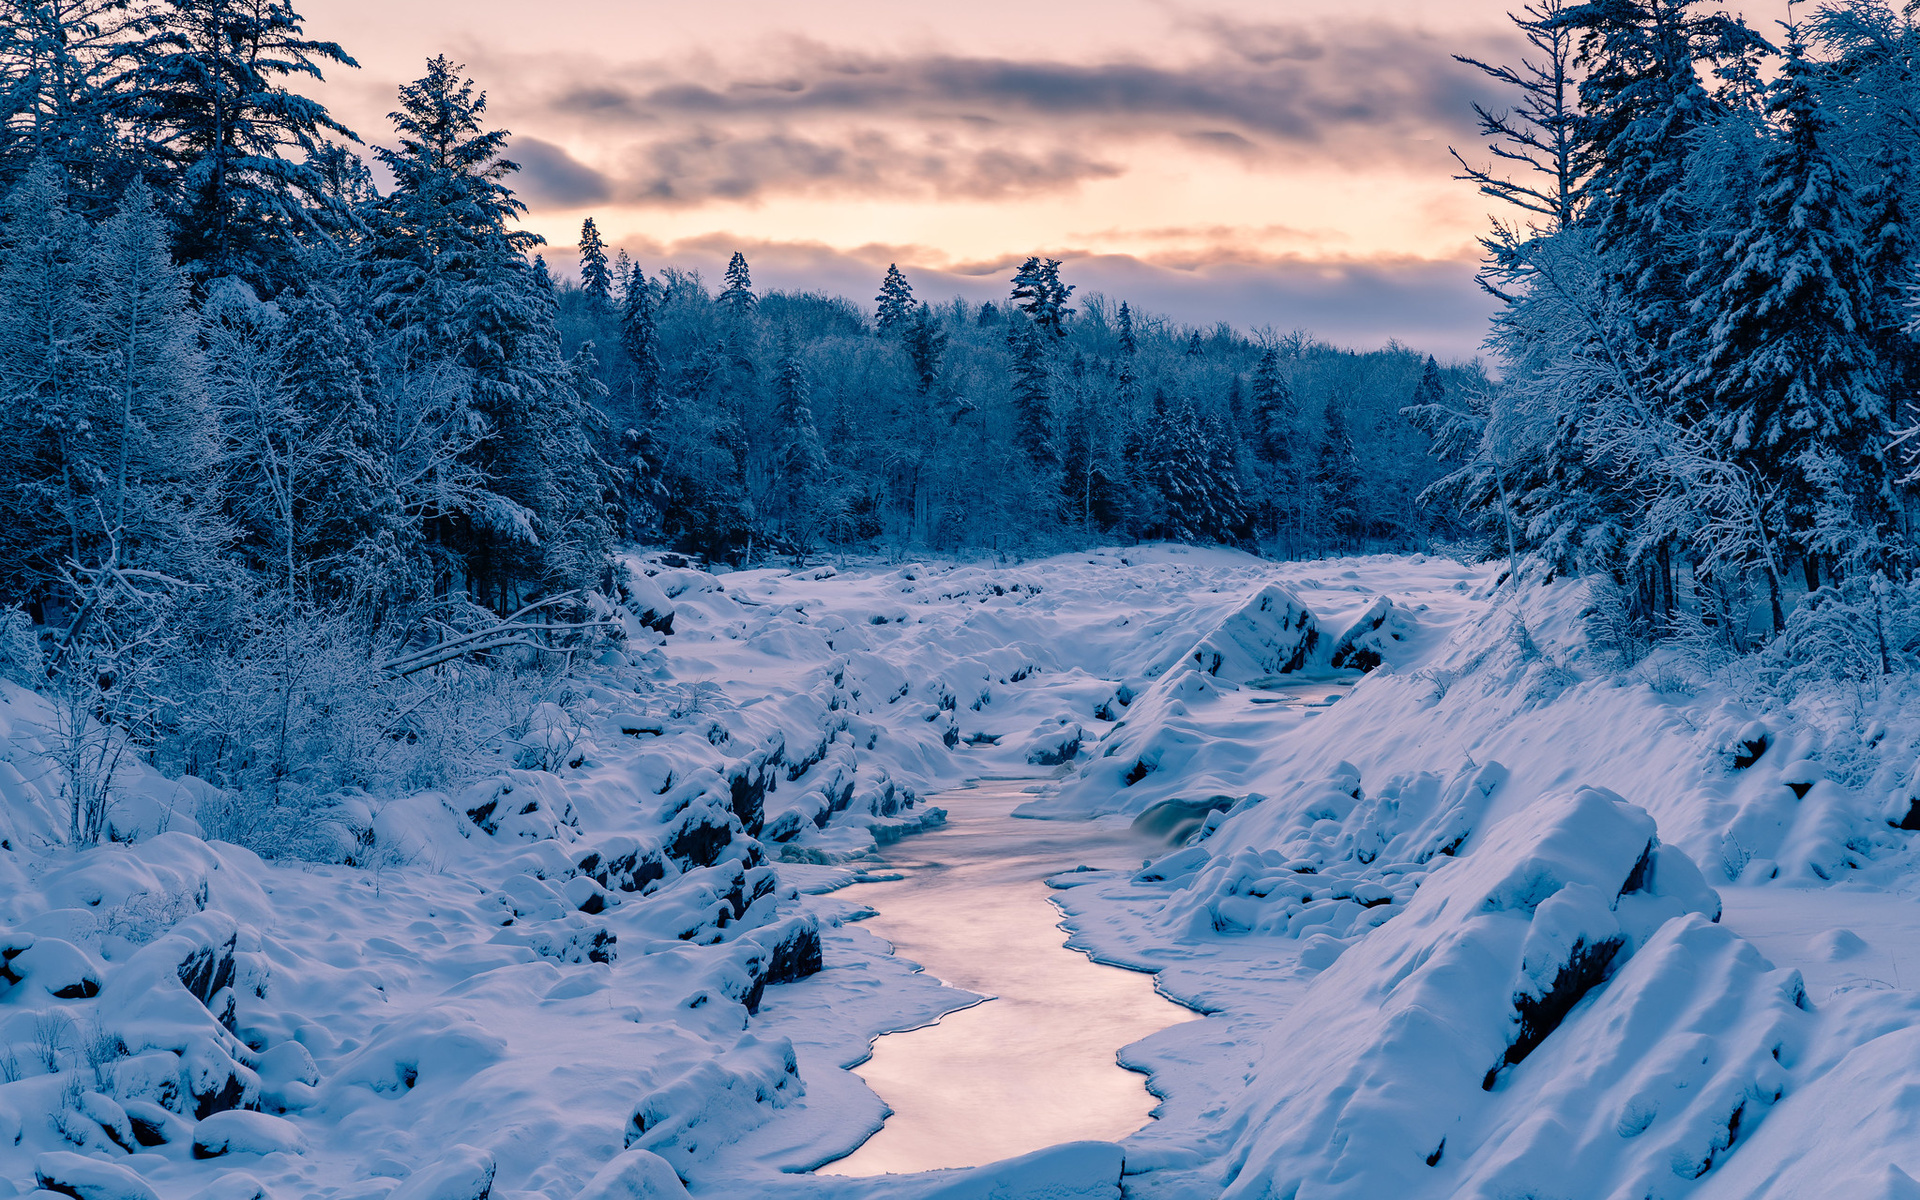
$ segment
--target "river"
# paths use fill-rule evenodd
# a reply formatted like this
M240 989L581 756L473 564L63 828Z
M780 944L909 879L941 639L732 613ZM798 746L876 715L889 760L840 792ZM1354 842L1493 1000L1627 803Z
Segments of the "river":
M876 873L899 872L899 879L860 885L855 894L878 912L866 926L941 981L989 998L923 1028L881 1037L858 1073L893 1111L883 1128L851 1155L821 1168L824 1174L865 1175L978 1165L1075 1139L1118 1140L1147 1123L1155 1102L1141 1076L1116 1064L1120 1047L1196 1014L1157 995L1147 974L1101 965L1064 946L1066 936L1043 879L1076 866L1132 867L1168 846L1132 833L1125 818L1078 821L1038 821L1012 817L1034 780L989 780L930 799L950 813L946 827L893 845Z

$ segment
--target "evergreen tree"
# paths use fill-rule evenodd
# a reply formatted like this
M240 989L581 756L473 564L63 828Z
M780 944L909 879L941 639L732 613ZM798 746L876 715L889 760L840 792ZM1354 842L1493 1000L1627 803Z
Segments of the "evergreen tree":
M286 0L158 0L141 20L140 66L130 86L136 94L132 114L153 153L169 173L168 190L177 229L176 254L200 279L235 273L256 282L276 282L289 273L297 241L314 224L306 210L325 195L324 179L315 167L328 136L354 137L320 103L288 87L298 78L323 80L322 63L358 66L338 44L305 38L302 19Z
M1122 354L1130 358L1137 353L1137 342L1135 337L1133 315L1127 302L1122 301L1117 315L1118 345Z
M1036 327L1058 338L1066 337L1066 320L1075 311L1066 303L1074 289L1073 285L1063 285L1059 277L1060 260L1029 257L1014 277L1012 299L1029 316Z
M0 0L0 190L15 187L37 161L53 168L66 180L67 206L86 218L103 217L134 174L143 166L142 144L121 136L121 126L129 117L127 77L137 64L137 45L145 11L122 0Z
M1014 442L1038 472L1049 478L1059 469L1060 459L1053 432L1055 417L1053 406L1051 374L1038 322L1018 324L1009 337L1013 358Z
M1833 156L1833 127L1813 86L1815 71L1795 33L1771 92L1769 110L1781 132L1763 164L1755 209L1747 227L1724 254L1728 269L1702 311L1701 358L1679 383L1711 391L1715 435L1734 452L1735 462L1769 480L1785 480L1792 528L1775 532L1797 536L1807 549L1824 480L1835 479L1860 503L1853 536L1875 540L1888 521L1883 447L1889 435L1884 398L1877 393L1868 317L1861 305L1873 295L1864 275L1853 197ZM1813 463L1829 454L1837 460L1817 473Z
M924 395L930 392L939 378L942 363L949 339L939 320L928 305L921 303L904 332L903 341L916 375L920 393Z
M622 443L628 497L626 506L630 531L641 536L660 530L669 501L669 485L666 475L668 418L655 307L651 289L643 272L636 267L627 275L620 345L631 365L630 386Z
M1296 475L1298 470L1296 445L1299 423L1298 408L1275 347L1269 346L1263 352L1253 372L1250 389L1249 438L1259 489L1254 507L1256 524L1267 535L1277 534L1284 527L1297 528L1301 499Z
M1184 353L1188 358L1203 358L1205 353L1200 334L1196 329L1189 336Z
M774 418L778 440L774 468L774 491L778 511L797 553L805 551L814 535L818 516L819 491L824 477L826 464L811 407L811 394L790 327L782 330L781 350L774 381Z
M1312 474L1313 494L1323 535L1348 548L1357 547L1365 531L1359 501L1364 482L1349 429L1349 420L1345 402L1338 396L1329 399Z
M742 253L735 251L731 257L725 273L726 286L717 298L718 302L726 306L735 317L741 317L751 313L757 305L757 298L752 290L752 283L747 261Z
M613 301L614 277L609 264L604 243L593 219L589 217L584 220L578 250L583 292L594 311L606 311L611 309Z
M592 540L601 537L603 517L557 482L559 476L596 460L585 442L579 375L561 355L550 279L523 255L539 239L509 226L524 208L503 181L518 166L502 157L506 132L481 128L485 99L446 57L429 60L427 75L401 88L401 108L393 117L400 145L377 152L396 180L377 219L375 311L395 333L394 346L403 372L456 381L451 402L470 413L478 434L463 458L478 486L447 499L456 507L437 516L435 537L461 555L458 567L475 597L502 607L519 607L525 583L580 585L591 556L577 551L573 517L585 521L578 532ZM544 553L543 537L555 543Z
M884 336L895 331L906 324L914 314L915 307L911 288L904 276L894 264L890 264L876 299L878 306L876 317L876 326L879 333Z
M57 585L62 562L81 559L86 531L94 527L89 499L98 482L93 446L98 435L93 425L92 371L86 291L88 228L68 208L61 172L43 162L29 171L6 198L5 220L0 225L0 396L0 506L9 516L0 525L0 594L42 600Z

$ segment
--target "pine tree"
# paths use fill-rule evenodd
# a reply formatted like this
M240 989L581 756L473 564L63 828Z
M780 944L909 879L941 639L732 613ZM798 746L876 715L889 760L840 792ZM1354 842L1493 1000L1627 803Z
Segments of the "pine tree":
M903 341L917 378L919 391L923 395L928 394L938 380L949 337L930 307L923 303L918 308L903 334Z
M631 364L630 387L622 446L627 474L627 504L629 529L642 537L660 530L669 501L669 487L665 472L667 456L667 413L653 293L642 271L635 267L627 277L620 346Z
M103 218L128 182L144 165L141 142L121 137L120 125L129 118L127 77L137 63L138 34L146 13L123 0L0 0L0 191L17 186L36 161L53 168L64 177L68 207L84 218Z
M85 291L89 229L68 208L63 179L56 167L43 163L32 168L6 198L5 220L0 228L0 500L8 519L0 523L0 595L42 598L58 583L61 563L82 558L84 530L94 527L89 497L97 481L91 450L97 435L92 422L91 385L93 381Z
M810 389L789 328L783 328L774 384L774 417L778 440L774 469L774 490L779 512L797 554L807 550L816 532L826 464L811 408Z
M1121 353L1130 358L1137 353L1137 345L1134 327L1133 315L1127 302L1122 301L1117 315L1118 343Z
M396 180L377 217L375 313L395 332L394 346L402 372L459 382L452 401L472 414L480 434L462 460L474 473L475 486L447 499L456 507L438 514L435 536L462 555L459 565L475 598L504 607L519 607L525 583L582 585L591 559L588 543L604 543L604 512L595 493L590 503L561 481L587 463L599 468L583 426L587 418L578 371L561 356L550 277L523 256L539 239L509 226L524 208L502 181L518 167L501 156L507 134L480 126L486 100L446 57L429 60L427 75L401 88L401 109L393 115L400 146L378 152Z
M1815 72L1795 31L1771 91L1769 109L1781 132L1762 166L1756 207L1746 228L1724 254L1728 269L1701 312L1711 322L1699 337L1703 357L1679 382L1711 392L1715 435L1734 452L1736 462L1770 480L1786 480L1793 528L1774 532L1800 536L1803 549L1815 522L1823 478L1836 478L1864 506L1856 514L1855 537L1873 538L1887 523L1883 450L1888 434L1885 399L1876 393L1868 314L1861 307L1873 292L1864 277L1853 196L1833 156L1834 130L1814 88ZM1830 454L1837 460L1819 475L1810 469L1814 459Z
M614 277L610 268L604 243L593 219L589 217L584 220L578 250L583 292L594 311L602 312L611 310L613 300Z
M895 331L906 324L914 314L915 307L911 288L904 276L894 264L890 264L876 299L878 306L876 317L876 326L879 333L884 336Z
M1065 321L1075 311L1066 303L1075 287L1062 284L1059 278L1060 260L1028 257L1013 279L1012 299L1029 316L1036 327L1058 338L1066 337Z
M1196 330L1190 333L1185 350L1185 356L1191 358L1199 358L1204 357L1205 352L1200 333Z
M751 313L757 306L757 298L753 292L748 263L743 254L737 251L731 257L725 273L726 286L717 298L718 302L726 306L735 317L742 317Z
M1349 429L1349 419L1345 402L1337 396L1328 400L1323 428L1312 472L1313 493L1322 534L1349 548L1357 547L1365 529L1359 507L1359 499L1364 482Z
M1018 324L1009 337L1013 358L1013 395L1015 416L1013 440L1037 471L1050 478L1059 469L1060 461L1053 430L1055 415L1053 407L1051 374L1038 322Z
M158 0L141 22L140 67L131 85L136 97L132 115L169 175L168 191L177 227L176 256L202 278L235 273L257 283L276 281L291 272L296 244L309 225L305 210L324 196L324 181L314 165L328 136L354 137L322 104L287 86L300 77L321 81L323 63L358 66L338 44L304 38L302 19L286 0Z

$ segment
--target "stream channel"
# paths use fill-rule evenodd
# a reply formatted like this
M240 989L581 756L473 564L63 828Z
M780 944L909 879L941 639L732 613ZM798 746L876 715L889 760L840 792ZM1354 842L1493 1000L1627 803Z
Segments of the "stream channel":
M1167 851L1168 842L1136 835L1122 816L1089 821L1042 821L1012 817L1035 780L991 780L929 798L949 812L947 826L894 844L874 871L901 877L857 886L855 894L878 912L865 925L937 979L988 998L918 1029L882 1036L857 1072L894 1112L855 1153L822 1167L820 1173L861 1176L979 1165L1076 1139L1117 1140L1146 1125L1155 1102L1142 1076L1117 1065L1118 1049L1165 1027L1199 1015L1156 994L1150 974L1101 965L1070 949L1044 878L1079 866L1137 868L1144 858Z

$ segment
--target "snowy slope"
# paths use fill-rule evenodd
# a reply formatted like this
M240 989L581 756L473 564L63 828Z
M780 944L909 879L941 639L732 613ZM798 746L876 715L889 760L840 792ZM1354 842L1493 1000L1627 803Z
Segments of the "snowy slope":
M1903 1081L1920 1068L1908 979L1920 978L1908 812L1920 728L1898 691L1872 701L1810 694L1793 707L1741 705L1716 685L1678 693L1659 673L1614 671L1587 638L1583 584L1495 587L1495 570L1416 556L1279 565L1224 551L1148 546L1003 566L927 564L712 574L636 558L627 649L570 710L542 713L552 769L489 770L457 793L349 799L351 864L273 863L198 835L205 785L141 775L114 816L124 844L69 849L37 697L0 684L0 1195L45 1183L87 1196L543 1197L726 1196L1116 1196L1164 1197L1905 1195L1914 1119ZM849 1068L882 1031L913 1027L973 999L918 973L858 925L861 855L938 817L924 798L973 774L1039 774L1063 764L1059 787L1027 808L1037 818L1119 811L1188 843L1136 873L1079 872L1054 881L1082 949L1158 973L1161 991L1209 1013L1121 1051L1164 1098L1160 1120L1117 1147L1088 1143L974 1171L864 1180L802 1174L859 1144L885 1108Z

